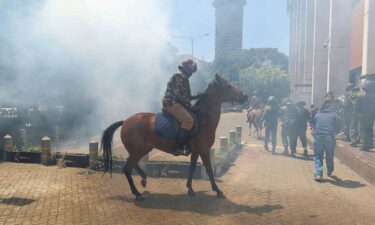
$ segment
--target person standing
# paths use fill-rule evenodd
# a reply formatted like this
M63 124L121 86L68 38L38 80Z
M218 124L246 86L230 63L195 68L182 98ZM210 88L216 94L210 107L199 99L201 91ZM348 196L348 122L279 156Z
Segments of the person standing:
M284 147L284 151L283 154L285 155L289 155L288 147L289 148L290 146L291 152L291 156L293 157L295 156L296 148L297 137L296 132L296 126L297 110L295 106L290 99L285 101L285 106L283 106L280 110L278 114L279 119L280 117L281 127L281 132L282 142Z
M336 144L335 134L339 132L340 126L338 118L336 113L329 107L323 107L313 120L314 127L313 132L313 138L314 160L315 168L314 179L317 181L321 181L323 174L323 159L325 153L326 159L327 175L331 176L334 169L334 151Z
M351 140L350 133L351 127L352 117L354 106L352 101L351 100L351 94L353 90L354 86L352 83L349 83L345 88L345 95L343 104L344 130L345 141L350 142Z
M356 112L357 99L361 92L359 88L358 87L354 87L350 95L350 99L353 105L353 111L351 119L351 130L350 134L351 144L349 144L353 147L356 147L361 143L359 133L360 133L359 128L359 116L358 112Z
M373 128L375 117L375 78L371 79L365 79L362 84L362 88L363 92L358 95L356 104L355 109L359 116L360 126L360 136L363 141L363 145L361 148L362 151L368 151L374 147L373 142L374 133Z
M307 137L306 139L307 125L308 123L311 119L311 115L309 111L305 108L303 107L307 104L305 102L301 101L300 101L296 103L297 109L297 119L296 123L297 135L297 140L299 136L299 138L302 144L304 150L303 154L306 158L307 156Z
M268 147L268 143L271 138L272 146L272 154L275 154L276 144L276 138L278 122L278 113L279 109L277 100L274 96L270 96L267 101L264 113L262 115L260 122L261 126L264 120L265 132L264 143L264 147L265 151L269 151Z

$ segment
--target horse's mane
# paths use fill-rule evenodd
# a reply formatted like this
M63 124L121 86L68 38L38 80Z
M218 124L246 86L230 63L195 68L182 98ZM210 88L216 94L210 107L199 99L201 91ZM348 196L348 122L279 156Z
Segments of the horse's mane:
M198 108L199 105L203 103L206 98L208 94L208 90L212 87L217 85L218 81L215 79L211 81L208 85L205 91L206 92L202 92L204 93L200 95L198 99L194 105L195 108Z

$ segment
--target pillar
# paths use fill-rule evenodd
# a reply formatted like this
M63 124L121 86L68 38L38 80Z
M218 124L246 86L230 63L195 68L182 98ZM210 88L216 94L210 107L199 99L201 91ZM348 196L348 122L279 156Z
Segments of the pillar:
M241 145L242 141L242 128L241 126L237 126L235 127L237 139L237 144Z
M368 78L375 79L375 2L372 0L365 0L364 23L364 30L363 49L363 53L362 74L362 78Z
M48 165L51 154L51 150L50 139L49 137L43 137L41 141L41 147L42 151L41 156L41 163L44 165Z
M236 132L234 130L230 130L229 133L229 147L231 147L231 146L236 144Z
M303 93L304 95L302 99L306 102L307 106L311 106L312 84L312 75L313 61L314 39L314 21L315 5L315 1L313 0L307 0L306 2L305 25L305 48L304 55L305 53L304 60L304 73L303 82L306 86L303 89Z
M350 15L352 14L352 0L330 0L330 11L329 34L328 56L327 75L327 91L332 91L336 97L344 94L345 87L349 80L350 70L350 57L351 35L351 25L352 19Z
M312 102L319 107L322 105L324 96L327 91L328 51L329 24L330 6L330 2L327 0L315 0L314 23L314 37L313 58L312 81Z
M220 150L223 151L228 151L228 138L226 137L220 137Z
M13 140L12 136L8 135L4 136L4 143L3 156L3 160L6 161L6 151L10 152L11 150L12 152L13 146Z

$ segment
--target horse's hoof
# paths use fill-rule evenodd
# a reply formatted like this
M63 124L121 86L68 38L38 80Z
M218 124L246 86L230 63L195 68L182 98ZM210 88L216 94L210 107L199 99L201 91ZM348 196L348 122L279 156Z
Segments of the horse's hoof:
M140 195L136 195L136 201L142 201L146 198L144 198L143 195L139 194Z
M196 196L196 193L192 190L188 190L187 195L188 193L188 196L192 197Z
M146 188L147 184L147 180L146 179L142 179L141 181L141 185L144 187L142 188Z
M223 192L219 192L218 194L217 192L217 198L220 199L225 199L225 196Z

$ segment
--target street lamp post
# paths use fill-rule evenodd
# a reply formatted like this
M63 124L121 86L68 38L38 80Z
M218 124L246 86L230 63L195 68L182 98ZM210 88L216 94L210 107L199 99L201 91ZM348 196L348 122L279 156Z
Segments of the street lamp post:
M192 37L190 36L172 36L175 38L179 38L186 39L190 40L191 44L191 54L193 58L194 56L194 41L199 38L204 37L209 35L209 33L205 33L207 34L204 34Z

